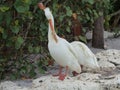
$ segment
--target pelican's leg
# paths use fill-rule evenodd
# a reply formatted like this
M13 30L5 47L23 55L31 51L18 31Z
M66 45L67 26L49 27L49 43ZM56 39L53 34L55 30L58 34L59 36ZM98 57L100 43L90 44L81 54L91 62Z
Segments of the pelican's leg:
M66 66L66 69L65 74L62 74L62 72L59 76L59 80L64 80L68 73L68 66Z
M62 72L62 68L64 67L60 66L59 71L57 74L53 74L53 76L59 76Z

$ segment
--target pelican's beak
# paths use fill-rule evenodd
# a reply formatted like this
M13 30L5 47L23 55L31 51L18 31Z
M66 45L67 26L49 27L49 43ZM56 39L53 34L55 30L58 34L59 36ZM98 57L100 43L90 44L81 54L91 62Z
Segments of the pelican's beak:
M38 3L38 7L42 10L44 10L46 7L42 4L44 3Z
M54 28L52 22L51 18L50 20L49 18L49 22L51 30L54 32Z

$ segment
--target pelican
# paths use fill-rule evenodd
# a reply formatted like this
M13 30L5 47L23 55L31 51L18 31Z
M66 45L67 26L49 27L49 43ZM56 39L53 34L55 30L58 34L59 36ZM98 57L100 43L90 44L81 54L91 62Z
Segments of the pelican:
M59 37L56 33L54 29L54 19L52 14L49 8L47 6L47 8L41 3L38 4L38 5L40 9L42 9L45 13L45 15L48 20L48 28L49 26L48 31L48 47L50 54L56 62L60 65L60 69L58 73L55 75L53 76L59 76L60 81L61 80L64 80L68 73L68 69L69 69L78 73L82 72L81 71L81 68L78 61L77 56L74 50L74 49L70 43L64 39ZM66 68L65 74L62 74L62 69L63 67L67 67Z
M71 45L74 47L75 53L77 57L79 64L83 66L89 67L93 69L97 68L95 69L99 68L99 67L96 56L95 56L89 48L83 43L79 41L75 41L71 42Z

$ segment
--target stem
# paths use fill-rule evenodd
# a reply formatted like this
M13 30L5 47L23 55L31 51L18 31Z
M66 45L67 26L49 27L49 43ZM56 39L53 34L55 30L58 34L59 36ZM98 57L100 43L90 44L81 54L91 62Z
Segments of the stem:
M111 17L116 16L114 15L120 14L120 10L117 11L109 15Z

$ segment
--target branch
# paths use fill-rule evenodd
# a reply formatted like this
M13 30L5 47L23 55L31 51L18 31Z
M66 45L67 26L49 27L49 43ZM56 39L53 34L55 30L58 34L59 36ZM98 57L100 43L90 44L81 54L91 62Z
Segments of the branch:
M43 1L45 6L46 6L48 2L52 1L50 0L42 0L38 3L43 3Z
M111 17L116 16L114 15L120 14L120 10L117 11L109 15Z
M114 0L113 3L114 3L118 0Z
M52 1L51 0L47 0L44 5L46 6L48 2Z

